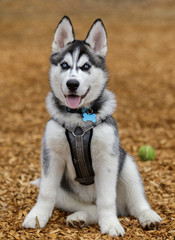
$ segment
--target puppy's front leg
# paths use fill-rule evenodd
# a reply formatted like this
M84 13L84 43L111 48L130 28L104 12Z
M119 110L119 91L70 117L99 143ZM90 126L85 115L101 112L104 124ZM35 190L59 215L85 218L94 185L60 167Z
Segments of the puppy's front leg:
M97 196L97 203L96 201L100 228L102 233L106 233L112 236L123 236L124 234L124 230L119 221L117 217L116 206L116 178L117 174L116 171L116 167L114 167L116 159L116 157L112 156L104 156L104 158L99 162L101 162L99 168L95 173L95 181Z
M38 228L37 219L41 228L45 226L49 219L51 215L56 202L57 195L57 191L63 174L64 168L64 164L62 159L60 159L59 155L56 153L52 151L47 150L47 151L43 150L42 163L42 172L41 177L40 188L38 197L37 202L35 205L26 217L24 221L22 226L26 228Z
M117 145L116 139L113 131L111 128L106 126L106 130L104 132L102 128L97 132L94 131L94 138L92 142L92 147L94 155L94 159L93 164L95 175L95 183L96 189L97 199L96 203L99 223L102 233L108 234L112 236L124 236L124 230L119 221L117 217L116 198L116 194L117 177L119 161L118 156L120 154L114 154L114 150L113 148L114 144ZM98 141L96 143L96 136ZM99 145L99 139L101 140ZM107 137L108 134L108 138Z

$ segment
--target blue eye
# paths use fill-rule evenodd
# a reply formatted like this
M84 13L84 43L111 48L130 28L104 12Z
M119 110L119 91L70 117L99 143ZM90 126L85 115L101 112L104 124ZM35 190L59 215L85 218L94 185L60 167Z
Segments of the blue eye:
M64 62L60 64L61 68L64 70L68 70L70 67L67 62Z
M80 69L83 71L87 71L92 67L87 63L85 63Z

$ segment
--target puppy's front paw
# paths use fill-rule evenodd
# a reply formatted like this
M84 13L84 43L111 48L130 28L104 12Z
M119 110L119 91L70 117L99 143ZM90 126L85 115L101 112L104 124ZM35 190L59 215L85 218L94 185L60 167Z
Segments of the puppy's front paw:
M46 224L48 221L50 216L49 212L44 209L43 209L38 206L34 206L32 210L29 212L24 221L22 225L22 227L27 228L43 228Z
M107 234L111 236L123 236L125 232L124 229L117 218L118 217L109 217L111 218L102 219L99 223L101 230L102 234Z
M148 229L152 229L159 225L159 224L162 220L160 216L153 210L152 209L149 209L145 210L141 212L139 217L139 221L143 228Z

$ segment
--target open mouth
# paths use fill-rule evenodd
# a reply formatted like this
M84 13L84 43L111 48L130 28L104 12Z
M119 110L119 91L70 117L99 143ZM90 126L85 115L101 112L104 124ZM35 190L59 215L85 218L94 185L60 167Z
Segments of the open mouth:
M76 95L72 94L65 96L66 98L66 102L69 108L74 109L78 108L78 107L80 104L83 98L85 98L88 93L90 89L90 87L89 87L85 94L81 96Z

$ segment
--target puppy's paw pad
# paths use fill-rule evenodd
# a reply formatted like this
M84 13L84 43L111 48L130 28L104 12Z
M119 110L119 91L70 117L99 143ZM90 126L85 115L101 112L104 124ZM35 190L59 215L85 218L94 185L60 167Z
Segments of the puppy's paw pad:
M71 226L72 227L79 227L81 228L86 226L87 224L87 216L86 212L81 211L77 211L79 212L76 212L68 216L66 220L67 225Z
M139 221L143 228L145 228L147 230L156 228L157 229L159 225L162 221L161 217L153 210L151 209L147 209L149 210L145 210L141 212L139 219Z

